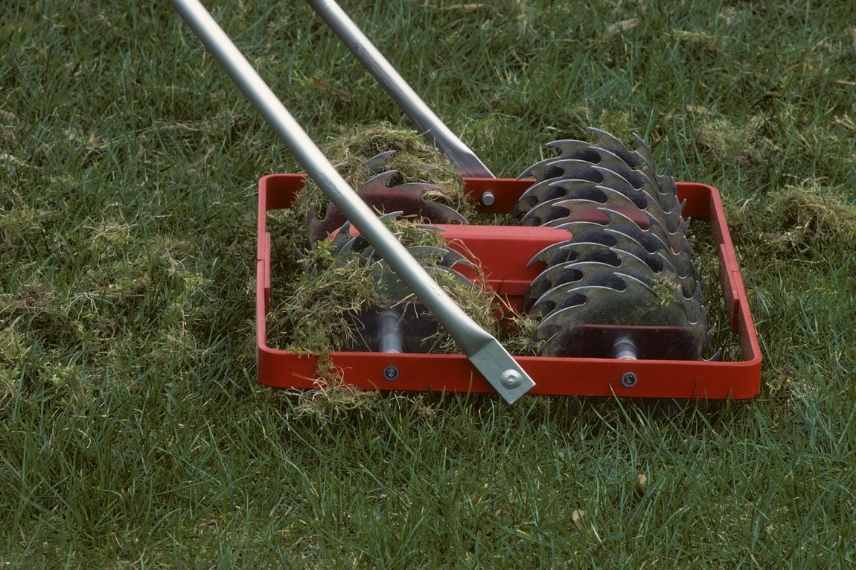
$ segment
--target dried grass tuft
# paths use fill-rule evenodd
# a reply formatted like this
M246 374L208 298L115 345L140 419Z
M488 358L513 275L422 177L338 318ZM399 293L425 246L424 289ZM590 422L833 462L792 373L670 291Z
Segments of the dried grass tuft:
M807 254L835 247L851 247L856 237L856 205L846 199L838 190L821 185L817 180L809 179L800 184L785 187L782 191L770 194L765 205L761 206L756 201L748 202L732 215L732 224L736 229L736 234L752 237L743 249L749 253L755 252L761 255L772 253L783 254Z
M848 203L838 194L815 183L808 182L801 185L788 187L782 192L774 195L766 209L767 216L763 217L766 226L764 235L774 243L798 250L804 250L818 246L834 244L852 244L856 239L856 205Z

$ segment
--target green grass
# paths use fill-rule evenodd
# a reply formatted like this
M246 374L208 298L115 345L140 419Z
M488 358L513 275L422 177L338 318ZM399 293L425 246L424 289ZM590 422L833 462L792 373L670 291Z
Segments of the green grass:
M313 409L311 398L256 387L253 345L255 183L262 173L296 170L295 162L165 4L8 0L0 8L0 446L0 567L396 567L671 566L848 567L856 563L856 414L853 223L856 198L856 55L849 30L856 22L853 2L559 2L512 0L476 4L439 0L342 3L439 113L500 174L514 175L539 156L542 143L594 124L625 137L637 128L679 178L710 182L723 190L765 353L763 393L751 404L655 403L529 398L510 408L491 397L389 396ZM408 122L302 2L218 2L214 13L318 142L344 126ZM610 24L631 19L624 32L609 34ZM640 472L649 478L644 490L635 485Z

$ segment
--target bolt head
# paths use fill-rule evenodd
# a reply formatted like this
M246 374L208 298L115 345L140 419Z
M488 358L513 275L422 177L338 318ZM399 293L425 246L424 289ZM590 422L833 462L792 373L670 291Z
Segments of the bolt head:
M503 386L510 389L516 388L520 385L523 378L522 374L516 370L512 369L508 369L503 371L500 378Z
M400 373L398 368L393 365L389 365L384 369L383 373L386 380L391 382L397 379Z
M632 388L637 384L638 380L637 375L633 372L625 372L621 378L621 383L623 387L628 388Z
M496 198L493 192L489 191L485 191L481 193L480 199L481 203L485 206L492 206L495 202Z

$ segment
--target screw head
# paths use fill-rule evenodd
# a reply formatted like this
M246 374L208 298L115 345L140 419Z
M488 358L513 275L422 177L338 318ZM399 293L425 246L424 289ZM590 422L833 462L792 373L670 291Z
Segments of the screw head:
M511 389L515 388L519 386L521 382L523 377L517 370L512 369L508 369L503 371L500 378L502 385L507 388Z
M485 206L492 206L495 202L496 198L493 192L489 191L485 191L481 193L480 199L481 203Z
M637 384L638 380L637 375L633 372L625 372L621 378L621 383L623 387L628 388L632 388Z
M394 381L398 378L400 373L398 368L393 365L389 365L384 369L383 374L385 379L390 382Z

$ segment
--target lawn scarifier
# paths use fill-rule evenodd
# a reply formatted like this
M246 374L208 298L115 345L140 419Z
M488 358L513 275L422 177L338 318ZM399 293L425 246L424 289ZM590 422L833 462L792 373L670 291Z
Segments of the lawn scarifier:
M312 6L415 122L447 156L463 179L465 192L487 213L512 213L516 226L469 225L457 211L430 198L434 193L430 184L400 184L397 173L383 168L391 153L381 153L369 162L379 173L355 193L337 174L197 1L174 1L184 17L283 138L312 177L332 200L322 220L309 220L312 239L332 239L335 256L359 255L372 264L380 255L426 307L415 311L377 310L361 319L370 351L333 353L330 357L346 383L365 389L414 391L497 392L511 403L531 389L533 394L677 398L742 399L757 396L760 386L760 349L719 194L714 187L696 183L676 183L671 177L658 174L650 150L640 138L632 150L604 130L590 129L596 141L559 140L547 145L559 154L530 166L516 179L496 178L478 157L429 109L333 0L309 0ZM259 185L257 312L258 380L265 385L292 388L313 388L317 357L294 354L267 346L264 317L270 309L271 241L265 219L270 210L289 207L306 178L298 174L276 174L262 178ZM443 292L420 265L466 279L468 266L479 265L490 289L505 299L505 307L526 311L538 321L536 335L542 346L541 356L511 358L499 342L479 327ZM707 361L701 357L707 337L706 314L686 232L689 218L710 220L719 253L722 287L731 327L739 334L743 359L735 361ZM441 234L448 246L406 250L373 214L372 207L392 220L401 215L420 216ZM431 316L446 327L467 356L418 353L419 338L436 325ZM379 288L401 286L379 272Z

